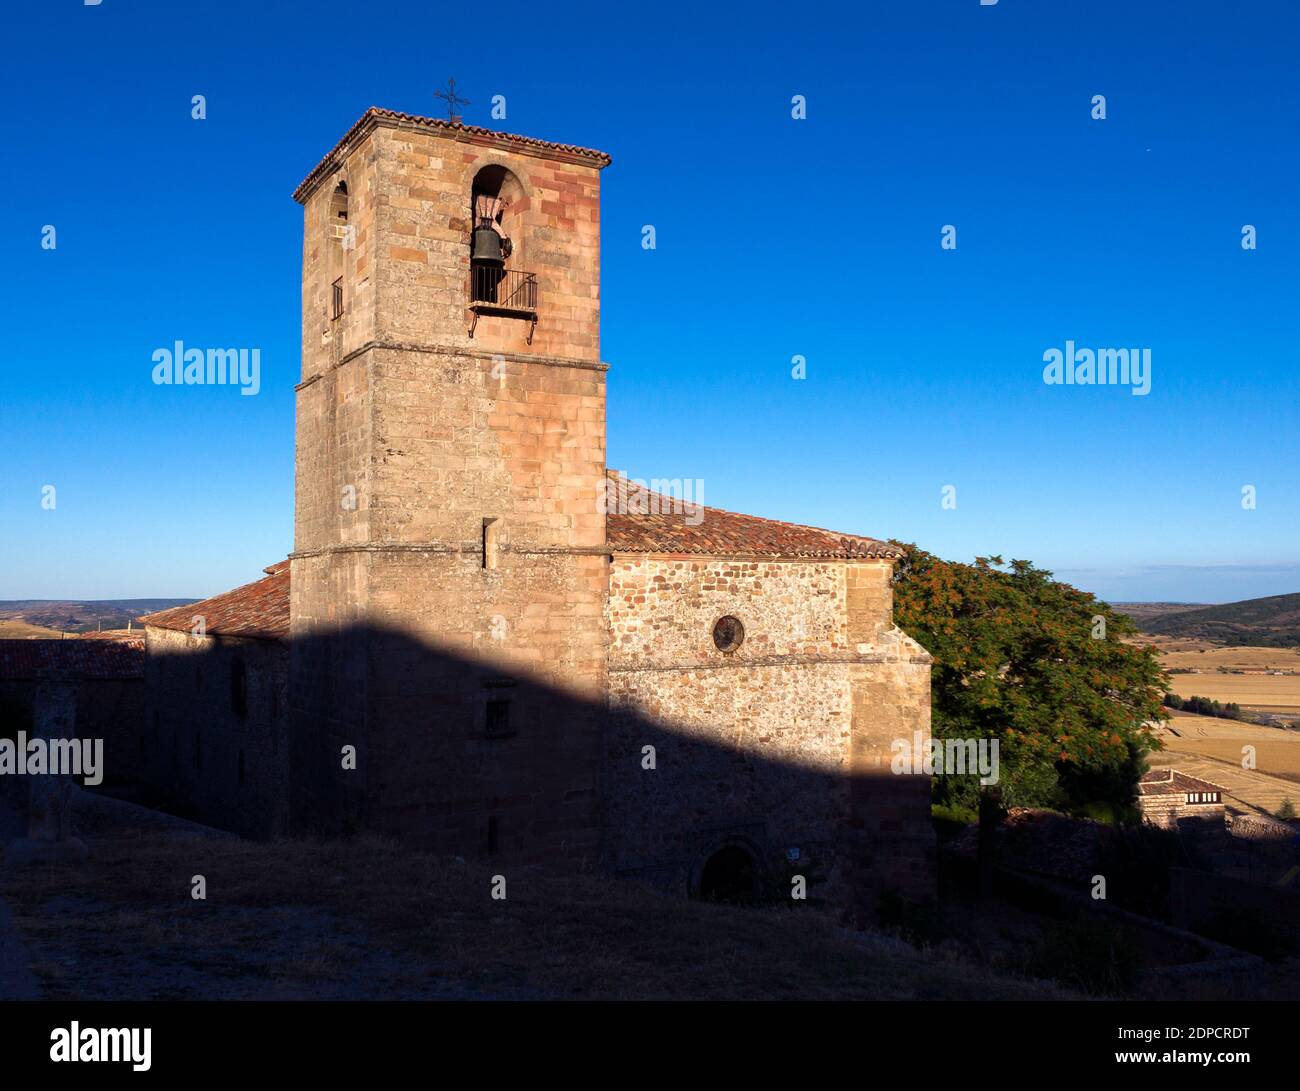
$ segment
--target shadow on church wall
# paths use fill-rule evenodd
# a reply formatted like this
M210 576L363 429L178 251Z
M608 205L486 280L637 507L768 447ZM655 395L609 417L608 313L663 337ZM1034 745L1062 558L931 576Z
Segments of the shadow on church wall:
M564 691L524 675L433 648L398 631L366 626L284 643L216 638L201 651L155 647L148 658L144 717L125 737L135 754L138 801L254 839L377 832L434 853L632 876L675 891L747 899L749 893L788 898L794 875L804 875L811 899L824 899L869 920L884 895L923 901L934 895L934 847L928 778L882 774L858 776L786 762ZM293 706L289 693L307 697Z

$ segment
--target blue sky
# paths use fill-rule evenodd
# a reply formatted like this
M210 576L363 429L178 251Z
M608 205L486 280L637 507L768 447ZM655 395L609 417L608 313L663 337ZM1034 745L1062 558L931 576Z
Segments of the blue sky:
M1215 601L1300 590L1297 410L1300 78L1295 67L1300 11L1294 3L931 2L745 6L731 14L697 5L486 5L479 16L428 3L50 2L6 7L3 121L5 379L0 406L0 598L204 596L247 581L292 548L293 392L299 356L301 215L290 191L368 105L437 115L433 91L453 74L470 104L465 120L611 152L602 186L603 355L609 363L609 463L635 476L703 479L706 504L907 541L954 560L993 553L1030 559L1107 598ZM153 386L151 352L180 339L191 345L259 347L263 389ZM1043 353L1072 339L1080 347L1146 347L1152 351L1152 390L1043 384ZM489 121L492 95L506 95L508 120ZM192 95L207 96L207 120L190 119ZM1242 250L1242 225L1257 227L1258 249ZM807 119L791 118L791 96L806 96ZM1106 96L1106 120L1091 119L1093 95ZM656 250L641 248L644 224L656 226ZM957 249L939 246L947 224L957 228ZM45 224L57 229L57 249L40 246ZM807 359L807 378L791 378L793 356Z

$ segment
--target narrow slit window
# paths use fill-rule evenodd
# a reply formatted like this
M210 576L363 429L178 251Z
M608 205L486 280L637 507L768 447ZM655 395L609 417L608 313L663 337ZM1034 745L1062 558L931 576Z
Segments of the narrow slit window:
M232 660L230 668L230 698L231 712L242 719L247 715L247 675L245 665L242 658L237 657Z
M332 287L332 320L338 320L343 314L344 309L343 294L343 285L342 276L333 282Z
M496 569L497 565L499 548L500 521L494 517L483 519L482 538L482 567L489 570Z
M504 737L511 734L511 701L503 698L490 698L486 704L486 735L493 737Z

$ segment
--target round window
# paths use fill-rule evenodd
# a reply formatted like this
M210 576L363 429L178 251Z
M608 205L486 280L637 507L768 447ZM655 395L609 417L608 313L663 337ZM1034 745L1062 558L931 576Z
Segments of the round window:
M740 620L733 616L725 616L717 620L713 628L713 641L720 652L729 653L736 651L741 645L744 639L744 628Z

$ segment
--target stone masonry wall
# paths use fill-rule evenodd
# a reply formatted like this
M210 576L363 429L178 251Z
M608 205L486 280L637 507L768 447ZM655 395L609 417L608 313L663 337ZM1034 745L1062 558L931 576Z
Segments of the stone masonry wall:
M103 740L103 782L106 787L125 787L135 783L138 776L138 763L142 754L145 694L144 679L137 678L81 679L74 680L77 698L76 725L78 738ZM33 678L0 681L0 737L15 738L19 729L30 732L38 682Z
M717 847L735 841L758 853L769 875L804 870L827 877L825 893L843 902L874 898L887 887L919 900L934 894L928 778L876 778L870 761L878 746L919 729L929 739L928 656L892 626L888 563L619 556L612 567L609 599L611 723L606 755L607 856L615 870L643 873L670 885L691 886L703 861ZM722 653L712 642L713 625L723 615L737 616L745 626L745 640L734 653ZM655 770L644 769L643 747L655 746Z
M374 133L380 211L377 242L380 280L379 337L384 341L425 343L434 335L440 344L498 352L596 361L599 357L599 170L594 166L563 161L548 153L474 145L442 132L384 126ZM472 184L476 174L489 164L503 166L515 175L527 196L510 211L523 225L522 237L514 239L518 249L505 266L534 273L538 279L539 322L531 345L527 343L528 323L513 318L484 316L469 338L468 303Z
M1226 806L1222 799L1216 803L1187 803L1185 792L1141 795L1138 801L1144 821L1150 824L1166 828L1175 828L1182 818L1223 820L1226 813Z
M287 651L279 642L201 636L150 626L146 630L146 703L140 771L144 789L164 805L189 818L250 837L265 838L285 831L287 792ZM231 669L236 656L245 664L245 714L239 715L232 700Z
M596 793L605 692L605 532L598 500L605 469L605 366L599 362L598 170L557 151L501 147L465 134L384 120L305 199L304 232L327 231L329 200L339 178L346 177L357 249L348 262L344 296L357 302L322 332L318 313L327 303L329 245L304 244L304 366L298 393L297 514L291 585L293 809L297 826L368 824L456 852L491 850L530 858L591 856L597 839ZM527 321L484 315L470 338L469 269L472 188L476 173L490 163L510 170L525 194L512 208L513 260L539 278L538 324L530 345ZM486 739L487 701L511 701L509 737ZM338 748L351 744L360 752L356 772L339 771Z

